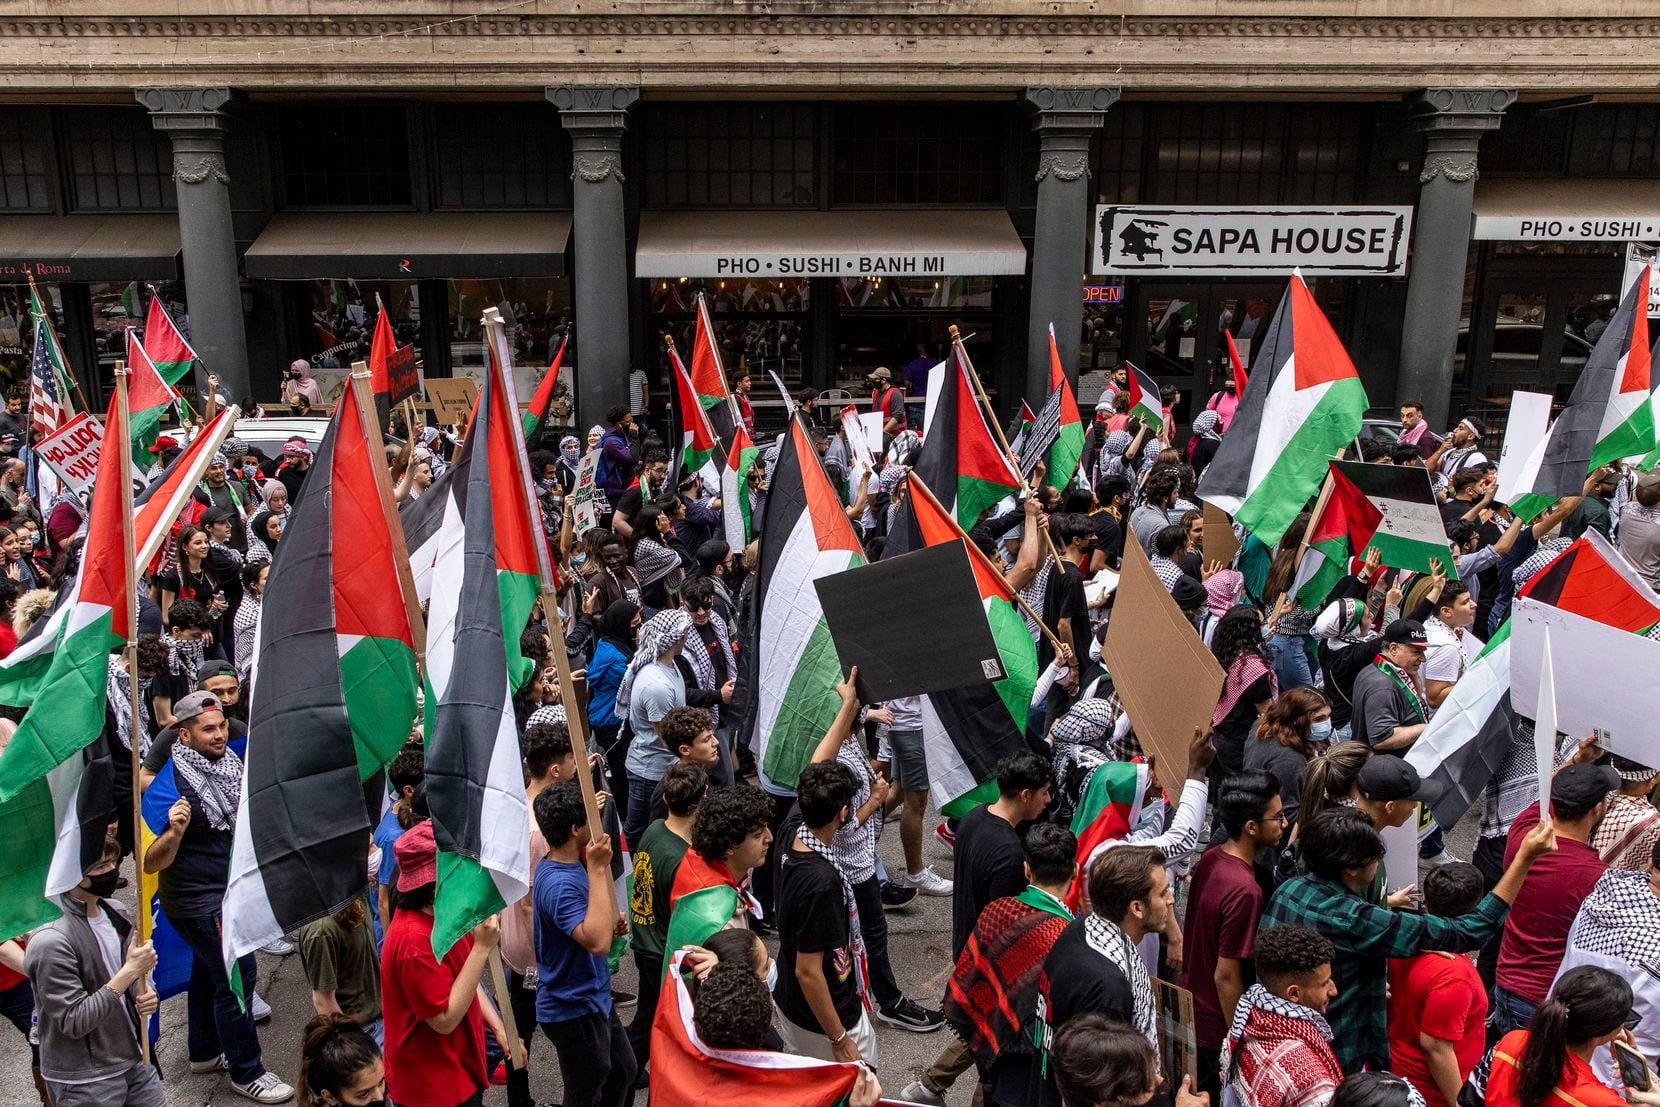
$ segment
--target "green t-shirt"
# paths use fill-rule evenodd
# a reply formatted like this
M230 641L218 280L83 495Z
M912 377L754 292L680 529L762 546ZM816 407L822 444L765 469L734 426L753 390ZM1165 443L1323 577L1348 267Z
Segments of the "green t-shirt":
M659 819L650 824L633 852L634 865L629 902L630 926L634 948L651 956L662 957L668 928L672 889L678 868L689 846L688 842L670 830L664 820Z
M341 1010L361 1026L367 1026L381 1015L380 969L372 924L366 917L363 925L347 930L332 915L303 926L299 933L299 949L308 985L313 991L334 992Z

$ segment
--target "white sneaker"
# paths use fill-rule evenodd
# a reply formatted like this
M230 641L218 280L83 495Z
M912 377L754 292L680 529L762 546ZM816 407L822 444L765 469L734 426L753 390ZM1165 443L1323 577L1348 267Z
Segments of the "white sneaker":
M911 1082L903 1088L899 1096L900 1100L908 1103L928 1105L926 1107L944 1107L944 1099L930 1091L919 1080Z
M272 1007L255 991L250 1002L249 1007L253 1020L257 1023L265 1022L272 1017Z
M953 882L938 875L930 864L918 873L908 874L906 878L908 884L923 895L944 897L953 895Z
M189 1071L193 1074L202 1074L220 1071L227 1071L228 1067L225 1058L222 1054L209 1060L203 1061L189 1061Z
M260 951L275 956L286 956L292 954L296 948L294 944L280 937L259 947Z
M1421 864L1427 866L1434 867L1459 862L1459 858L1449 850L1444 848L1441 852L1427 859L1422 859Z
M268 1071L247 1084L238 1084L232 1081L231 1086L239 1094L258 1103L273 1104L286 1102L294 1097L294 1090L272 1072Z

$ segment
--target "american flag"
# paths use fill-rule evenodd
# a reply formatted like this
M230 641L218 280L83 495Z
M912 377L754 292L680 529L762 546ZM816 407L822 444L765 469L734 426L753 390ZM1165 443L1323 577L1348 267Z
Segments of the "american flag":
M31 364L29 402L31 443L38 442L58 429L70 418L72 414L63 394L55 365L56 341L49 322L44 316L35 316L35 340Z

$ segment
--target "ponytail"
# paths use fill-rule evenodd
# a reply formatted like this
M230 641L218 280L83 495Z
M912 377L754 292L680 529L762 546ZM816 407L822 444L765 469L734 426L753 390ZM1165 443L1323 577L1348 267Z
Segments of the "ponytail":
M1527 1039L1518 1062L1517 1098L1522 1107L1542 1107L1560 1082L1571 1046L1578 1046L1619 1030L1631 1011L1634 1000L1630 985L1614 972L1592 966L1581 966L1563 974L1544 1003L1540 1005L1527 1026Z
M1339 743L1309 760L1303 769L1300 806L1298 821L1304 825L1316 814L1331 807L1348 795L1358 777L1360 769L1371 756L1371 750L1365 743L1351 740Z
M381 1053L374 1041L348 1016L336 1013L314 1017L306 1027L303 1035L301 1061L296 1090L298 1107L322 1107L321 1093L327 1092L338 1101L346 1088L350 1087L366 1068L381 1061Z

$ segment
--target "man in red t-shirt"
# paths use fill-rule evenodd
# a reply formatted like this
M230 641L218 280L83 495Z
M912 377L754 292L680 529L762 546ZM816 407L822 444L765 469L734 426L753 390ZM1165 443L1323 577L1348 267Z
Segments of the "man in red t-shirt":
M1577 911L1608 866L1587 843L1606 810L1606 796L1620 786L1619 774L1611 767L1577 762L1561 769L1552 780L1550 797L1558 849L1540 857L1531 869L1505 921L1496 972L1493 1006L1494 1028L1499 1035L1525 1026L1548 994L1564 953L1567 938ZM1541 820L1538 803L1526 807L1509 828L1505 860L1508 866L1529 830Z
M1192 993L1198 1061L1197 1085L1200 1092L1209 1092L1212 1104L1221 1102L1220 1055L1240 997L1255 979L1252 964L1257 926L1265 901L1253 869L1257 851L1279 844L1285 824L1278 780L1270 773L1247 770L1230 777L1220 789L1217 803L1218 819L1228 839L1203 853L1192 875L1186 920L1183 929L1185 955L1180 983Z
M436 849L431 822L425 820L404 833L393 846L398 866L396 913L386 932L381 953L382 1010L384 1023L384 1053L388 1099L402 1107L478 1107L486 1085L484 1029L487 1022L499 1042L509 1041L500 1019L478 985L490 952L499 943L499 921L492 915L452 946L441 961L434 958L432 943L436 881Z
M1417 1087L1428 1107L1454 1107L1460 1087L1480 1059L1485 1047L1486 992L1473 962L1465 955L1429 950L1411 957L1389 961L1389 1031L1391 1069ZM1456 861L1433 868L1423 879L1424 901L1429 914L1449 918L1471 913L1484 894L1483 877L1473 865Z

